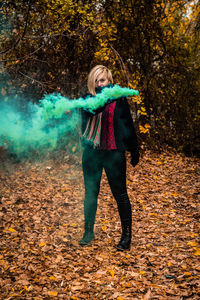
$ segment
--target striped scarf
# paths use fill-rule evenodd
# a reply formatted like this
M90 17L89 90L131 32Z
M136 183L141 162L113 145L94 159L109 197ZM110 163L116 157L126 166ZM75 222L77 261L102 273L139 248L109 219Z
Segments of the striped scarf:
M100 113L90 118L89 119L87 123L86 128L83 134L84 139L88 142L94 146L94 148L99 147L100 145L101 127L102 113Z

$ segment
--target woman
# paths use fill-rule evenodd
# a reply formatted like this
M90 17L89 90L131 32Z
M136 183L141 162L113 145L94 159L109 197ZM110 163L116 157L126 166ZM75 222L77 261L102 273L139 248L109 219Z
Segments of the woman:
M94 114L87 111L82 110L83 155L82 162L85 190L84 208L85 224L85 231L83 237L79 242L80 245L88 245L94 238L94 226L97 207L97 199L100 188L100 183L103 169L104 167L111 190L117 204L122 226L122 233L121 238L116 248L119 250L125 250L130 249L131 239L131 228L132 222L131 205L128 197L126 185L126 160L125 151L131 151L131 162L134 167L139 161L138 143L128 103L126 97L122 97L115 100L108 100L104 107L97 109ZM98 65L90 71L88 78L88 89L91 97L101 92L104 87L112 87L113 79L110 70L101 65Z

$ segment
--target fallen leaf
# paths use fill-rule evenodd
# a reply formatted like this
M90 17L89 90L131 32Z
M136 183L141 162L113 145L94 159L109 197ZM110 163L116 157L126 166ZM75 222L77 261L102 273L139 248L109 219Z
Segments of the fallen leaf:
M149 289L142 299L145 300L149 300L151 297L151 290Z
M52 280L56 281L57 280L54 276L50 276L49 279Z
M53 296L54 297L58 295L58 292L56 291L49 291L46 293L50 296Z
M112 277L113 278L115 274L114 270L108 270L108 271Z
M41 242L39 245L39 247L42 247L46 245L46 243L45 242Z
M7 229L11 232L16 232L16 230L10 227L10 228Z
M195 257L196 256L200 255L200 247L195 249L196 251L194 253Z
M198 242L194 241L191 241L187 243L187 245L195 247L196 246L198 246Z

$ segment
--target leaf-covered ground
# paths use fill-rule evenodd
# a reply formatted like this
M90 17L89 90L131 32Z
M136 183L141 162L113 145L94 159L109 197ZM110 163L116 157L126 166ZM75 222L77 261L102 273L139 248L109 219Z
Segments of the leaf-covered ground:
M120 224L116 204L111 194L105 175L102 180L95 230L95 240L90 247L82 247L78 245L78 241L83 235L83 198L84 194L83 181L80 160L73 160L67 156L61 160L48 160L41 162L14 163L7 160L1 163L0 172L0 189L1 245L0 264L1 268L0 285L0 294L1 299L103 299L127 300L132 299L200 299L200 263L199 222L200 218L199 189L199 160L168 153L158 154L146 151L138 166L133 169L128 162L127 177L128 191L132 205L133 217L133 237L131 250L126 252L117 252L114 247L120 237Z

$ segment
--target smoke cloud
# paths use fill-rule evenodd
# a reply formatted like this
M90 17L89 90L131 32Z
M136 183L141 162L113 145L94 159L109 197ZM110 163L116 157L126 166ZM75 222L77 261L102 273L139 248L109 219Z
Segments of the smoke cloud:
M103 89L102 92L94 97L80 98L72 100L55 93L44 96L37 105L31 102L27 104L26 112L19 111L16 107L16 100L6 102L1 100L0 105L0 146L6 147L9 152L14 154L18 157L28 157L34 153L43 153L57 149L62 143L67 144L70 140L72 136L76 135L80 124L80 114L79 109L84 109L93 113L95 109L105 105L108 99L116 99L122 96L135 96L139 94L139 92L128 88L123 88L117 85Z

